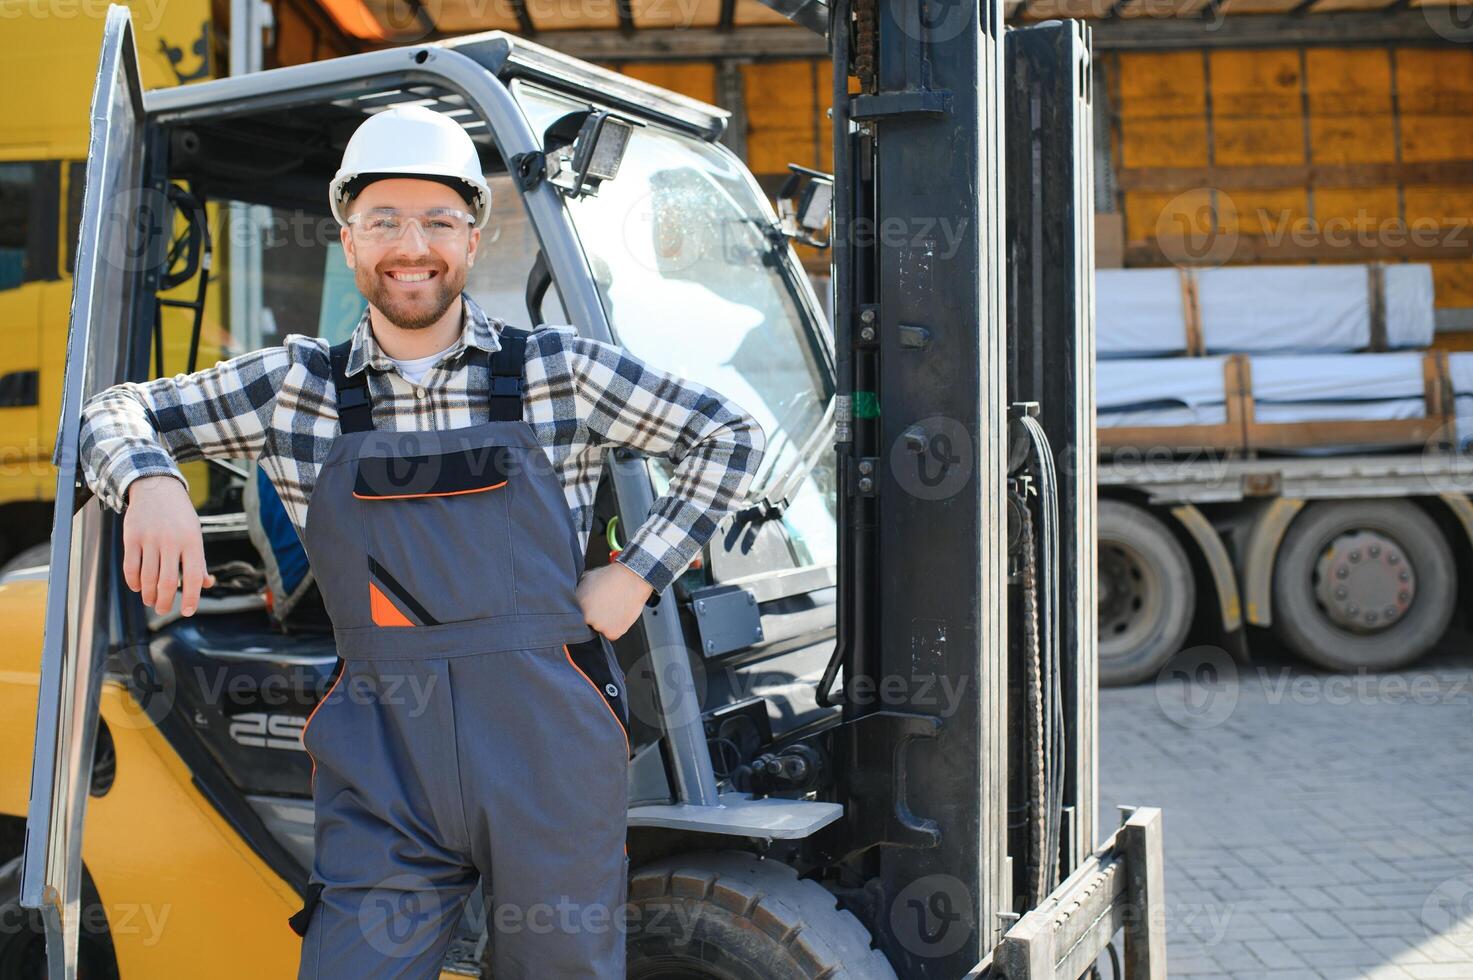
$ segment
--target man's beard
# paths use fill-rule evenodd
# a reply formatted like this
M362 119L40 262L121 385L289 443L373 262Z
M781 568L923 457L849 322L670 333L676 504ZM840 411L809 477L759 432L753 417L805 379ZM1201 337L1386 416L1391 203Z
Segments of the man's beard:
M420 298L411 300L394 286L386 272L360 266L355 269L355 283L365 298L395 326L407 330L423 329L439 321L464 288L466 273L465 268L440 270L433 266L413 267L439 272L426 284L417 288Z

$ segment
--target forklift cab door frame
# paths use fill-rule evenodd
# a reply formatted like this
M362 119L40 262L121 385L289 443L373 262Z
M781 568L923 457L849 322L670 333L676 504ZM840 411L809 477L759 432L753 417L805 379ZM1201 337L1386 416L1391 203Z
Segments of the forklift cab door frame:
M108 644L111 603L105 601L114 570L104 556L104 514L99 500L90 499L79 473L80 407L88 397L120 380L138 272L149 256L137 253L136 220L151 214L140 183L145 115L135 40L128 8L114 3L108 9L91 109L91 124L58 434L53 460L58 468L30 796L22 873L21 904L41 911L46 930L50 979L70 980L76 976L82 834L97 730L100 687Z

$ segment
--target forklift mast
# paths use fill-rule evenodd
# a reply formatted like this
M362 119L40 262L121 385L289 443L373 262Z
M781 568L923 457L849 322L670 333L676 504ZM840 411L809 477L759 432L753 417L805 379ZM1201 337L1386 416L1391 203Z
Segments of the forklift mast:
M1127 977L1164 977L1166 951L1147 910L1162 901L1159 811L1136 808L1120 830L1101 843L1097 785L1092 158L1089 29L1075 21L1004 31L1001 1L933 6L901 0L838 0L831 8L835 208L832 251L838 400L839 544L838 644L818 696L844 706L839 798L847 808L841 859L865 886L876 942L904 978L1086 976L1118 930L1124 928Z

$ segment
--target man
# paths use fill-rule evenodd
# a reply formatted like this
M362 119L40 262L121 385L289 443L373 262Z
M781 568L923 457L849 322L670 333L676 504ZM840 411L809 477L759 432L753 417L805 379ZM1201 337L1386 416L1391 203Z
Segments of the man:
M298 978L435 977L468 890L484 879L496 980L623 976L628 744L623 675L608 643L634 624L647 600L681 572L747 490L762 455L763 434L750 416L711 390L656 370L621 350L559 330L515 331L486 315L463 290L491 204L474 145L458 123L417 105L381 111L355 131L329 193L346 259L369 306L348 342L335 346L302 334L189 375L116 385L87 401L81 436L85 477L106 504L125 512L123 574L147 605L194 614L206 573L200 526L176 462L204 457L258 458L274 484L306 548L335 630L339 675L304 727L303 742L312 759L316 850L307 903L291 924L305 934ZM612 564L582 573L603 449L621 444L678 462L670 487ZM392 695L401 690L426 691L429 700Z

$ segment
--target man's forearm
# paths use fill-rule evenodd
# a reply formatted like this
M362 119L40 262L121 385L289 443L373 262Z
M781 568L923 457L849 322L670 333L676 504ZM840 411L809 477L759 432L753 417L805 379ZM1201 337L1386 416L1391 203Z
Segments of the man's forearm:
M120 512L125 508L130 487L138 478L154 476L173 476L188 488L188 483L170 451L156 432L147 409L133 385L119 385L100 392L87 401L82 410L80 437L80 455L85 481L106 506Z
M670 485L621 552L618 560L647 581L657 591L661 591L690 564L716 530L719 523L742 502L760 463L765 445L764 433L752 418L728 402L725 407L731 412L730 420L702 435L677 466Z
M80 452L86 481L107 505L121 511L129 485L141 476L169 475L188 485L177 464L194 459L230 457L254 459L261 453L276 397L291 364L287 348L280 346L250 352L189 374L183 373L142 383L121 383L92 396L83 407Z

